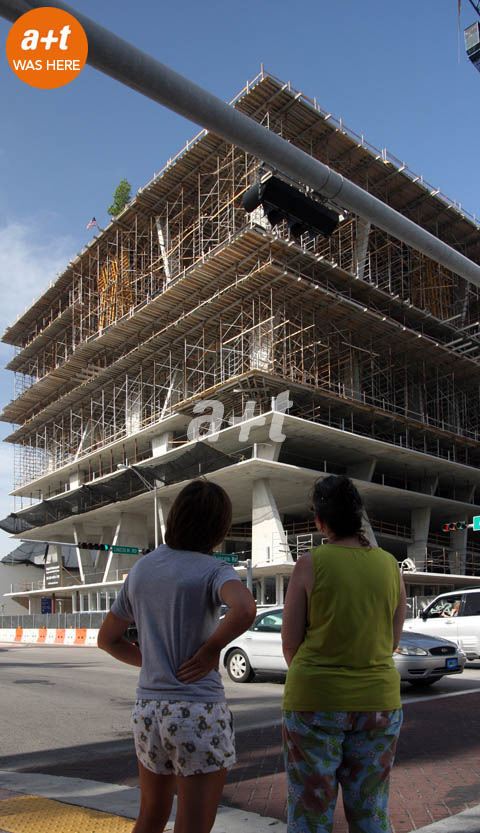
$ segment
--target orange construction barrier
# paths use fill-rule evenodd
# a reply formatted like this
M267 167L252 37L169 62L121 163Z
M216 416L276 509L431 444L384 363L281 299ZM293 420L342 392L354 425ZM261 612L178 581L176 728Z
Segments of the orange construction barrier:
M75 645L84 645L86 640L87 633L87 629L85 628L77 628L76 630L76 634L74 642Z
M44 643L46 639L47 632L47 628L43 627L40 627L38 633L37 643Z
M20 642L22 641L23 629L22 627L17 627L15 633L14 641L16 642Z
M56 629L56 634L54 642L54 644L63 644L65 639L65 628L61 628L63 629Z

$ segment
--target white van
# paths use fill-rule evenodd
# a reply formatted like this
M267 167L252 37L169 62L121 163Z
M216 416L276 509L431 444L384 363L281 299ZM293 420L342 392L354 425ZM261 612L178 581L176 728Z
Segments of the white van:
M442 594L435 599L422 611L418 615L417 619L410 619L405 622L404 629L421 633L442 637L454 642L463 650L469 660L480 658L480 588L470 588Z

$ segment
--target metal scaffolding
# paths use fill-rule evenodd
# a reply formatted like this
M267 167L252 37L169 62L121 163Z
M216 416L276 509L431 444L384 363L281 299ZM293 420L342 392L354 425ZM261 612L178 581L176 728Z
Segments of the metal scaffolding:
M15 346L15 356L7 367L15 372L15 396L0 418L17 426L8 439L15 444L15 487L20 487L155 424L172 413L190 414L198 398L218 398L224 405L224 426L241 414L247 398L255 402L256 414L270 409L271 396L288 388L294 403L291 413L431 454L480 465L480 289L350 212L330 238L292 237L285 222L272 230L260 211L247 216L241 206L241 197L259 175L260 161L210 133L201 132L76 259L31 308L5 333L3 340ZM236 101L236 107L377 195L478 262L480 258L480 236L477 226L451 203L390 158L355 137L305 97L264 73ZM115 459L106 451L97 464L99 475L113 470Z

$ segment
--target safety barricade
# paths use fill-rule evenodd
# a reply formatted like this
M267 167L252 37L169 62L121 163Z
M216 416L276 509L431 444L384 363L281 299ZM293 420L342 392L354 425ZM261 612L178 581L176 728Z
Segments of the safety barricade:
M97 645L98 629L74 628L63 629L35 628L4 628L0 628L0 643L18 643L36 645L69 645L79 647L86 646L93 647Z

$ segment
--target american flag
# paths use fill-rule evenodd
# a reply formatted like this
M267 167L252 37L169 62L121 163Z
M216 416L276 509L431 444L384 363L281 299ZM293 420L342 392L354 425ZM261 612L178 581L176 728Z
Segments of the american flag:
M98 228L98 225L95 217L92 217L92 218L88 224L87 223L86 230L88 230L95 226Z

